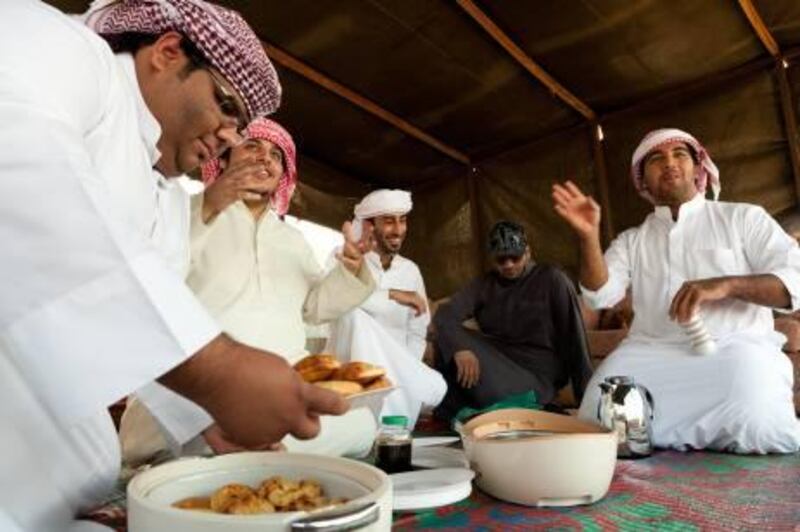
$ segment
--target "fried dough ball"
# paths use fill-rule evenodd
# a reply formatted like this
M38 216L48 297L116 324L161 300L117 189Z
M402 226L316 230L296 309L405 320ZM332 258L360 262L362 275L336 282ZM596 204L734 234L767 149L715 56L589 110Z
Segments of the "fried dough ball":
M311 499L318 498L322 496L322 488L318 481L312 480L302 480L300 483L300 489L304 496L305 497Z
M313 501L322 497L322 488L318 482L311 480L303 480L299 482L289 480L282 477L273 477L263 482L259 488L258 492L259 496L267 499L278 508L282 510L303 510L316 508Z
M267 479L262 482L257 491L257 495L261 498L268 499L270 493L276 490L281 489L281 482L282 477L278 476L274 476Z
M329 378L341 365L339 361L334 355L326 354L309 355L301 360L294 365L294 369L299 372L302 378L307 382L315 382L324 380Z
M270 502L255 495L253 495L247 498L237 501L229 507L227 513L241 515L273 513L277 510Z
M268 497L269 494L277 490L285 491L290 490L296 490L300 488L301 482L288 479L282 476L274 476L263 481L258 490L259 497Z
M303 498L303 493L298 489L280 489L270 492L268 499L274 506L281 508L286 508L292 505L299 500Z
M212 496L210 500L210 506L212 510L218 513L229 513L230 508L239 502L248 500L257 496L252 488L246 485L240 484L229 484L217 490Z
M332 376L332 380L341 380L358 382L362 384L368 383L385 375L386 369L364 362L358 361L354 361L346 364L335 371Z

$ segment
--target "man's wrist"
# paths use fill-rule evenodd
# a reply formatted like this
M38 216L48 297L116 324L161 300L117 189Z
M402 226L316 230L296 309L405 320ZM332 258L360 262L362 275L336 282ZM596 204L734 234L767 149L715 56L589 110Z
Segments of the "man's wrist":
M213 206L213 202L208 201L208 195L204 193L203 197L201 213L203 223L207 224L215 218L218 213L217 209Z
M363 264L363 259L360 259L353 265L353 269L349 270L352 275L356 277L358 277L361 272L361 271Z
M722 281L723 289L726 298L737 298L741 296L739 288L740 288L740 278L735 276L720 277L719 280Z
M186 361L161 377L159 382L179 394L197 403L208 410L210 405L216 404L216 398L219 393L221 377L226 374L226 367L230 363L236 343L225 334L220 334Z
M588 233L579 235L580 247L584 250L592 249L600 247L600 239L599 228L598 230L592 231Z

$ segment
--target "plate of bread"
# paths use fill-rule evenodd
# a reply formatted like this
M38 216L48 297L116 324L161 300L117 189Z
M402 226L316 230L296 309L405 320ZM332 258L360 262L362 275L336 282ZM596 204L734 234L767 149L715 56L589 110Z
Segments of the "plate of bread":
M346 397L350 403L351 408L358 408L364 406L371 408L374 414L378 416L383 403L383 398L396 388L392 382L386 375L386 369L366 362L358 361L341 363L335 355L322 353L308 356L295 363L294 368L306 382L337 392Z

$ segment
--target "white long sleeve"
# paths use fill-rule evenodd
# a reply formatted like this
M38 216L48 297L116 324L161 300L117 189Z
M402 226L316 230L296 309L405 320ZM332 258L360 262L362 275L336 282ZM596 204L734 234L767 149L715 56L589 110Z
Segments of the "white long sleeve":
M306 246L306 256L304 261L310 277L311 286L303 306L303 318L306 323L315 324L325 323L337 319L342 315L363 303L372 293L375 287L375 283L368 267L364 264L356 277L339 262L333 269L323 275L321 267L317 264L310 247ZM315 267L317 271L315 276L313 272Z
M409 312L407 343L408 348L412 355L421 360L425 352L427 339L427 331L431 320L430 313L430 309L425 309L427 311L415 317L413 310ZM415 291L423 298L427 306L427 296L424 281L418 268L414 264L416 272L416 287Z
M626 291L631 282L630 249L631 241L634 237L636 229L630 229L617 236L612 242L604 256L605 263L608 271L608 278L605 284L596 290L591 290L580 284L581 293L584 299L592 309L608 308L612 307L625 297Z
M5 123L23 124L22 128L0 128L0 141L5 148L0 163L0 198L2 225L0 241L4 254L0 309L0 341L58 418L67 424L97 412L174 367L219 334L218 327L180 279L165 264L147 240L124 224L111 211L105 182L73 127L30 101L14 101L0 77L0 115Z

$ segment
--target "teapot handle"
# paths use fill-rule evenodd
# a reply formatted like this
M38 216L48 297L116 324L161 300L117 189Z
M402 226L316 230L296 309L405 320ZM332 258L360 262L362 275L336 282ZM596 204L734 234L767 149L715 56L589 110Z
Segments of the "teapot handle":
M647 388L643 388L646 400L650 405L651 409L650 410L650 417L651 421L654 417L655 405L654 399L651 393Z

